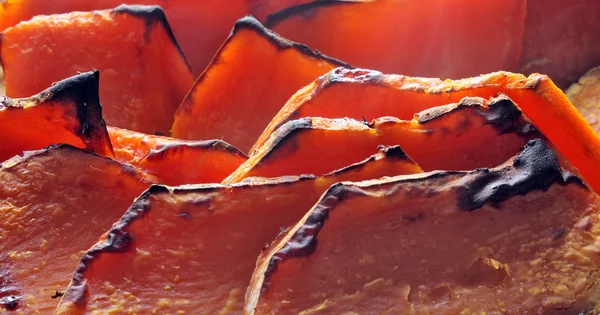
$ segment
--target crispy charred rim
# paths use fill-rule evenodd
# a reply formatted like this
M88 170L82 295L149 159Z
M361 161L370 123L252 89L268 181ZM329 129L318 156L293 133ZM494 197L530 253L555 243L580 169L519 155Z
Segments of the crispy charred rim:
M146 158L148 160L161 160L166 158L172 154L176 154L178 152L184 152L188 149L210 149L210 150L227 152L241 157L248 158L245 154L235 147L221 140L192 141L185 141L175 141L160 146L160 148L150 150L150 151Z
M165 13L161 7L156 5L132 5L122 4L111 11L116 14L128 14L144 20L146 27L146 32L145 37L148 39L149 32L152 26L158 23L164 27L172 43L176 48L182 58L185 62L190 72L191 72L191 66L176 39Z
M341 5L350 5L354 1L332 0L325 0L323 1L315 1L311 2L290 7L268 15L265 21L265 26L272 29L278 24L287 19L291 17L295 16L315 14L311 11L318 10L321 8L326 7Z
M387 159L391 160L404 161L407 163L413 164L415 167L419 167L417 163L405 153L399 145L391 146L385 146L381 145L378 147L379 153L371 156L364 160L323 175L324 177L329 176L333 176L338 175L344 172L355 171L365 167L370 162L372 162L378 159L378 155Z
M457 207L464 211L474 211L488 204L497 206L502 202L518 195L525 195L530 192L538 190L546 191L552 184L567 185L573 183L587 189L579 178L567 171L561 169L557 156L542 140L536 139L528 142L511 164L492 169L480 169L469 172L434 172L413 176L401 176L379 181L367 181L362 183L340 183L333 185L313 208L306 219L280 249L275 252L269 259L268 266L264 274L264 280L261 286L261 290L268 289L270 276L275 272L279 263L291 258L307 256L313 253L317 245L317 236L328 218L330 213L340 202L358 196L368 196L368 187L392 186L424 181L433 182L427 185L431 191L437 189L434 181L446 179L451 181L450 186L444 185L447 189L451 189L457 193Z
M93 71L81 73L58 82L49 88L30 98L16 99L11 99L7 97L0 97L0 107L24 108L32 105L36 106L46 102L56 102L63 105L71 102L75 103L77 116L79 124L71 131L81 138L87 149L103 155L114 157L113 149L108 134L105 121L102 117L102 107L99 100L99 80L100 75L98 69Z
M281 126L272 136L273 137L272 141L269 141L266 148L267 152L263 157L263 160L266 159L272 155L277 147L285 143L289 143L289 140L296 134L303 130L311 129L312 125L312 117L307 117L296 120L290 121Z

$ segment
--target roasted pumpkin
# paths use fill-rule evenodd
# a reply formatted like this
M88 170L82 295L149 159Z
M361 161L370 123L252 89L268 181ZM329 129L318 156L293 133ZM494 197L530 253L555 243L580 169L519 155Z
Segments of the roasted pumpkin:
M233 173L225 179L223 183L234 183L250 176L273 177L287 175L298 175L307 173L322 174L362 159L372 154L378 145L400 145L425 171L436 170L468 170L480 167L491 167L501 163L518 152L528 139L538 136L537 130L521 117L521 111L505 96L501 96L488 103L481 98L464 98L460 103L436 107L418 113L413 120L405 121L390 117L375 119L370 124L351 119L304 118L288 122L275 132L262 147Z
M569 89L565 92L569 99L575 106L581 114L598 134L600 134L600 67L597 67L590 70L575 83L569 87Z
M23 157L16 157L2 163L0 167L0 250L0 313L14 311L18 314L51 314L59 301L58 297L66 288L82 252L94 244L98 239L124 212L131 202L155 180L146 174L107 158L67 145L62 145L28 153Z
M172 136L183 139L222 139L237 147L247 153L256 139L289 98L298 90L318 77L339 66L346 64L310 50L307 46L291 42L266 29L253 17L246 17L237 21L229 38L221 48L206 71L198 78L194 86L177 111L172 131ZM261 73L268 73L268 75L257 75Z
M77 12L61 15L39 16L5 30L1 35L0 56L4 70L7 95L11 97L25 97L39 92L54 82L75 74L79 71L100 70L102 74L100 93L105 121L110 125L148 133L168 133L173 121L173 114L193 83L194 78L176 42L162 9L155 6L129 6L123 5L111 10L88 12Z
M123 163L130 164L144 171L157 177L161 184L172 185L207 183L218 183L239 167L248 158L234 147L220 140L194 141L187 141L167 137L150 135L113 127L109 127L108 130L115 154L115 159Z
M380 70L384 72L426 77L461 78L494 71L515 69L520 55L525 22L525 0L510 1L498 0L475 2L468 0L451 1L439 0L379 0L375 1L317 1L289 8L269 16L264 24L286 38L303 43L328 55L338 58L355 66Z
M24 151L41 149L52 144L63 143L90 150L102 155L112 157L113 152L105 124L102 118L102 110L98 98L98 92L99 74L97 70L92 72L82 73L61 81L38 94L28 98L14 99L0 96L0 125L2 129L0 139L0 162L20 154Z
M298 5L315 1L313 0L247 0L248 10L249 13L254 16L261 21L264 21L268 15L272 14L284 9Z
M481 169L469 172L437 172L357 183L340 183L331 187L297 225L279 237L260 257L246 296L245 314L346 314L350 313L417 314L553 314L558 313L581 314L594 313L595 294L599 281L600 198L583 185L581 180L560 168L557 158L541 140L528 142L523 151L512 161L495 169Z
M564 94L547 76L536 74L526 77L522 75L505 72L498 72L457 81L406 77L398 75L384 75L377 71L336 69L301 90L290 99L265 130L253 147L251 153L255 154L257 149L266 142L272 132L290 120L305 117L321 117L330 118L343 117L372 119L383 116L393 116L403 119L410 119L414 113L435 106L458 101L466 96L476 96L487 98L503 93L512 99L524 114L579 171L582 176L595 191L600 191L600 177L597 170L600 166L600 139Z
M161 313L189 312L198 314L241 313L244 301L244 292L249 283L256 259L264 245L276 237L283 227L295 224L330 185L339 181L378 178L385 175L421 173L420 168L397 147L390 147L364 161L324 176L285 177L272 179L254 178L233 186L199 185L171 188L163 186L153 186L138 199L123 217L99 242L84 255L69 287L58 308L57 314L80 314L96 311L147 313Z

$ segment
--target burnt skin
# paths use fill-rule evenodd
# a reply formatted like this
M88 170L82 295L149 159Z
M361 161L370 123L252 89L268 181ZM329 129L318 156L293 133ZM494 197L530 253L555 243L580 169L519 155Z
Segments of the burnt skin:
M345 1L341 1L330 0L326 1L314 1L309 3L293 6L279 11L272 14L268 15L265 22L265 26L271 29L282 21L292 16L302 16L306 19L310 19L315 13L314 11L322 7L325 7L341 5L352 5L351 2Z
M291 121L286 123L277 130L270 136L275 138L274 140L269 142L270 143L267 148L267 152L263 158L263 162L271 157L275 149L280 146L287 145L288 147L285 154L291 154L298 150L298 144L296 143L295 136L302 131L308 129L312 128L312 119L309 117ZM278 154L282 155L282 152L278 152Z

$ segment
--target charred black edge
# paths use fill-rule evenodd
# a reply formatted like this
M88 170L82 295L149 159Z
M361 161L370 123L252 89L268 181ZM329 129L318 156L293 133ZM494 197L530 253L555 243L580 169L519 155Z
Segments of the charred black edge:
M218 151L222 151L227 152L244 158L248 158L245 154L235 147L221 140L208 140L204 141L175 141L171 143L164 145L157 149L150 150L150 151L146 158L148 160L161 160L172 154L181 150L189 149L193 150L198 149L212 149Z
M476 107L477 108L484 108L484 99L479 97L465 97L457 104L451 104L438 106L427 109L420 112L416 114L419 123L424 124L438 119L442 117L447 114L457 111L463 110L463 109Z
M300 15L306 13L311 10L327 7L341 5L348 5L353 3L352 1L334 0L324 0L320 1L315 1L290 7L268 15L265 21L265 27L272 29L284 20L285 20L293 16Z
M295 141L291 139L293 135L303 130L310 129L312 126L312 120L310 117L306 117L296 120L288 121L273 133L267 141L266 145L267 153L261 158L264 160L271 156L273 153L275 148L289 141Z
M266 39L280 50L291 48L297 50L310 57L322 59L339 67L344 67L350 69L354 68L354 67L340 60L325 55L318 51L313 51L309 46L300 43L294 42L281 36L270 29L262 25L257 19L249 15L240 19L236 22L230 35L226 42L227 43L240 29L247 29L255 32Z
M419 177L413 178L396 177L383 183L377 182L373 183L371 187L404 184L418 181L433 180L450 176L462 176L463 181L452 185L457 192L457 207L464 211L473 211L480 208L489 203L494 205L518 195L524 195L535 190L541 190L546 191L552 184L557 183L564 186L573 183L587 189L582 180L569 172L561 169L556 155L541 139L530 140L522 151L514 160L512 166L501 167L494 169L479 169L467 172L463 171L441 171L426 173ZM329 217L330 212L343 201L358 196L364 196L368 194L362 187L349 183L338 183L331 186L311 210L308 217L285 244L285 245L271 255L265 272L261 290L266 291L269 286L269 278L277 269L279 263L291 258L306 257L312 254L316 250L318 234L323 227ZM478 199L473 198L489 185L497 185L504 188L492 189L490 194ZM509 182L516 177L521 177L513 183ZM496 179L503 179L506 181L498 183ZM268 248L264 253L268 254Z
M185 62L190 72L192 71L192 68L179 44L169 23L166 15L161 7L157 5L132 5L122 4L111 11L117 14L128 14L140 18L145 22L147 30L156 23L162 24L169 36L173 45L174 45ZM148 33L144 34L147 38Z
M100 74L98 70L92 70L92 71L80 73L60 81L56 83L47 89L32 97L23 99L11 99L6 97L0 100L1 101L7 103L9 107L21 107L20 103L25 102L32 102L39 104L48 101L67 102L72 100L75 105L79 126L73 132L81 138L88 149L103 154L111 156L114 154L107 130L106 124L102 116L102 108L99 98L99 86Z
M379 152L383 153L386 158L392 159L401 160L417 165L415 161L406 154L399 145L390 146L386 146L380 145L378 148ZM370 162L374 161L376 159L375 155L372 155L367 158L363 160L333 171L329 173L323 175L324 177L331 176L339 175L341 173L353 170L357 170L364 167Z

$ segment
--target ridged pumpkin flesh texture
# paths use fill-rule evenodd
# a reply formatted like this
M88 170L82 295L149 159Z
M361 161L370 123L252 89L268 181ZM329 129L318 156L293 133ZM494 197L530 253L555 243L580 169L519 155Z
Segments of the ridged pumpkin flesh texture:
M494 71L515 69L520 55L526 15L526 0L515 1L495 0L477 3L467 0L452 1L438 0L405 1L389 0L378 0L365 2L339 1L317 1L283 10L268 17L264 25L285 37L299 42L358 67L370 68L385 72L417 76L448 78L464 78Z
M265 130L251 150L252 154L267 141L271 133L288 121L305 117L322 117L327 118L348 117L356 119L372 119L384 116L393 116L402 119L410 119L414 113L436 106L458 101L466 96L492 97L500 93L506 94L548 139L578 170L581 175L595 191L600 191L600 178L597 171L600 167L600 139L560 89L546 76L534 73L528 77L522 75L505 72L498 72L461 80L447 80L416 78L394 75L384 75L376 71L336 69L301 90L290 99Z
M398 145L426 171L437 170L469 170L480 167L492 167L498 165L517 153L529 138L539 136L536 130L522 117L519 109L504 95L487 102L480 98L464 98L460 103L437 107L418 113L413 120L405 121L390 117L374 119L370 124L351 119L304 118L288 122L275 132L266 144L262 147L233 173L225 179L224 183L238 182L244 178L254 176L272 177L285 175L322 174L351 163L362 160L374 152L378 145Z
M214 55L228 35L235 21L246 14L247 0L229 0L225 3L221 0L180 0L176 1L164 0L129 0L125 3L132 5L158 5L164 10L175 35L181 47L193 69L195 75L199 75L211 61ZM122 4L124 0L98 0L94 1L60 0L47 1L43 0L6 0L0 4L0 31L32 18L38 15L44 15L82 11L87 11L111 9Z
M105 123L102 118L102 109L98 99L98 90L99 74L96 70L91 72L82 73L59 82L42 92L29 98L13 99L5 97L0 97L0 124L1 128L0 147L0 162L20 154L24 151L41 149L52 144L62 143L90 150L101 155L112 157L113 152L106 128Z
M483 312L514 314L586 313L593 304L593 295L600 278L599 267L600 198L583 185L577 177L561 169L557 158L540 139L528 142L523 151L512 161L495 169L481 169L469 172L437 172L357 183L343 183L332 186L298 224L283 235L261 254L247 294L246 314L345 314L350 313L427 314L478 314Z
M565 93L569 99L575 106L581 114L593 128L597 134L600 134L600 66L589 71L576 82L567 89Z
M139 168L148 173L157 177L160 183L168 185L177 185L207 183L219 183L247 160L246 156L234 147L220 140L194 141L187 141L167 137L150 135L113 127L109 127L108 130L115 153L116 160Z
M546 74L561 88L565 89L588 70L600 64L600 21L597 17L600 13L600 2L595 0L580 0L570 1L567 9L565 9L565 2L560 0L528 0L526 25L523 42L523 47L517 72L526 73L532 73L537 72Z
M154 186L140 197L123 217L100 242L86 253L58 309L58 314L81 314L95 310L132 311L142 313L171 313L186 311L197 314L241 313L244 301L244 292L249 283L256 260L262 248L279 234L282 228L295 224L312 206L329 186L339 181L377 178L388 175L421 173L420 168L405 155L399 147L388 147L369 159L324 176L283 177L274 179L254 178L233 186L210 185L197 185L174 188Z
M1 34L0 55L4 69L7 95L11 97L23 97L37 93L54 82L70 76L80 71L99 70L103 74L100 86L100 97L102 101L104 117L108 125L153 134L159 132L167 135L173 121L173 114L192 85L194 78L175 40L162 10L155 6L123 6L112 10L89 12L77 12L61 15L39 16L8 29ZM40 60L52 60L52 62L40 62Z
M58 145L5 161L0 168L0 255L0 313L33 314L51 314L59 302L57 294L65 290L83 252L95 243L102 234L123 215L124 211L138 195L155 180L145 174L107 158L67 145Z
M222 139L247 152L270 121L295 92L318 77L343 64L343 63L312 51L306 46L288 41L262 26L257 20L251 17L245 17L237 21L230 36L206 71L199 77L194 86L176 113L172 133L174 137L185 139ZM269 75L249 75L263 73Z

